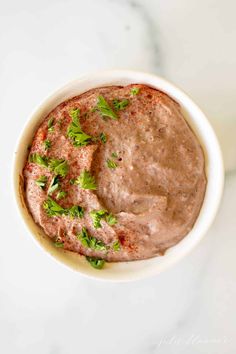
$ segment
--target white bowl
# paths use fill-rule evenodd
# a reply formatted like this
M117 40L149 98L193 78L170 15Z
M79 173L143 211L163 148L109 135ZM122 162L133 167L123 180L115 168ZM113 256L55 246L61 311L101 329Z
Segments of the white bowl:
M196 104L182 91L167 81L155 75L146 73L127 70L112 70L89 75L71 82L58 90L48 97L44 102L39 105L29 119L20 138L16 151L13 171L15 196L21 216L27 226L29 231L38 244L44 250L54 258L71 269L88 276L96 278L118 281L127 281L154 275L159 273L171 266L193 249L209 228L216 214L222 194L224 178L224 171L221 152L216 136L206 117ZM162 91L166 93L181 105L187 121L201 142L205 154L206 164L206 172L208 181L204 201L198 218L194 226L185 238L176 245L167 250L164 256L155 257L147 260L116 263L107 263L103 270L97 270L91 267L84 257L79 255L59 248L55 248L52 242L34 222L25 205L22 190L22 172L27 155L27 147L31 143L34 133L45 116L60 103L72 97L97 87L113 85L119 85L136 84L145 84Z

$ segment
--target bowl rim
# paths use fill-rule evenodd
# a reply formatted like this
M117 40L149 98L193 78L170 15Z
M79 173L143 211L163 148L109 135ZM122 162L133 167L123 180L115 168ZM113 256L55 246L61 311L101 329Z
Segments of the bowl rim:
M92 278L115 281L127 281L136 280L156 275L165 270L176 263L191 251L203 237L206 233L213 221L217 212L222 195L224 183L224 169L222 155L219 143L212 127L204 114L201 110L184 91L180 89L173 84L157 75L140 71L126 70L107 70L88 74L67 83L47 96L34 110L29 116L23 128L16 145L15 155L12 168L13 183L12 184L14 197L20 217L27 229L27 233L31 235L38 246L42 249L56 261L70 269L80 273L82 275ZM68 98L62 98L63 95L71 93L68 97L74 97L73 89L78 95L91 89L97 87L122 84L123 81L123 85L131 83L136 84L145 84L162 91L166 93L175 100L180 103L181 107L187 112L188 119L187 120L194 132L198 137L203 147L208 164L208 179L205 197L200 213L192 230L176 245L167 250L164 256L155 257L144 260L128 262L110 263L109 266L101 270L94 269L84 261L84 256L74 255L70 252L59 249L53 249L48 245L44 244L45 240L36 232L37 227L39 233L39 227L35 224L22 199L22 194L19 187L20 182L19 165L19 159L23 160L25 153L26 146L25 142L26 136L31 136L31 140L36 129L40 121L46 116L45 112L49 112L61 102ZM127 272L125 272L125 267L127 267ZM37 226L34 229L33 224Z

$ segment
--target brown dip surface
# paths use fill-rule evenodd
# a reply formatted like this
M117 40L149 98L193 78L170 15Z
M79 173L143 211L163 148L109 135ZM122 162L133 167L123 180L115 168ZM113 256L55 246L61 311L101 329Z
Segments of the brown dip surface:
M205 164L203 152L198 140L184 119L179 105L164 93L143 85L136 84L123 87L114 86L94 89L61 103L45 118L35 134L30 151L50 158L65 159L69 165L69 171L65 178L60 178L60 188L68 194L60 200L56 200L58 189L50 197L65 209L78 204L84 208L84 214L82 218L66 216L48 216L43 206L53 174L49 169L27 161L24 170L25 194L28 207L35 221L51 239L62 242L64 249L85 255L104 259L108 261L126 261L149 258L161 254L167 249L180 241L192 228L198 216L204 197L206 187ZM66 132L72 119L68 112L76 108L80 108L80 122L83 132L95 137L104 132L108 141L104 144L100 141L90 142L87 146L75 147ZM116 112L119 119L103 118L98 110L92 110L97 104L99 95L103 96L115 112L113 100L129 99L129 104L123 109ZM107 250L96 250L83 246L77 236L81 230L85 226L89 234L107 245ZM77 185L70 184L70 180L79 176L83 170L88 170L95 177L97 190L86 190ZM93 210L105 209L116 217L117 223L111 227L103 218L101 222L102 227L96 229L89 213ZM47 176L48 180L44 191L34 181L43 175ZM108 168L106 159L112 159L117 163L117 168ZM48 123L50 117L54 117L53 132L48 131ZM46 138L51 141L51 147L46 151L43 142ZM119 239L121 250L115 251L112 246ZM131 95L131 87L139 88L138 94ZM112 158L114 151L118 157Z

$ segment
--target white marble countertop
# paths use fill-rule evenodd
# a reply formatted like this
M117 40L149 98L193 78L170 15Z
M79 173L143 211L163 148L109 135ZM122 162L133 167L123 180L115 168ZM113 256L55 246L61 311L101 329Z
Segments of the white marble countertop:
M158 353L179 354L198 353L231 354L236 353L236 284L235 280L236 274L236 175L228 171L222 204L214 224L208 234L195 250L175 267L154 278L131 283L117 284L90 280L72 272L59 265L37 248L19 219L12 199L11 168L16 141L30 112L46 95L65 82L87 72L110 68L128 68L148 71L159 74L174 82L190 94L208 115L217 131L223 147L227 170L232 170L236 165L235 141L236 131L236 107L235 103L236 81L236 3L232 0L140 0L128 1L90 0L14 1L1 2L0 21L0 113L2 122L0 158L1 164L1 193L0 204L1 226L0 279L0 352L6 354L93 354L154 354Z

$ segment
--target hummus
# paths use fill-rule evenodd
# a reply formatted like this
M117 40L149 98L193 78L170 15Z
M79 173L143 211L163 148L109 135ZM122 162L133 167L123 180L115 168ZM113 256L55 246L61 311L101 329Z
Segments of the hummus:
M25 200L34 220L54 242L55 246L87 256L88 260L125 261L144 259L163 254L168 248L176 244L188 234L197 219L204 197L206 186L204 154L198 140L184 118L179 105L164 93L146 86L137 84L124 87L115 86L94 89L61 103L45 118L35 133L24 170ZM100 267L99 262L95 266Z

